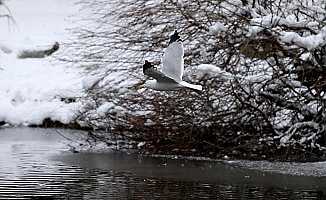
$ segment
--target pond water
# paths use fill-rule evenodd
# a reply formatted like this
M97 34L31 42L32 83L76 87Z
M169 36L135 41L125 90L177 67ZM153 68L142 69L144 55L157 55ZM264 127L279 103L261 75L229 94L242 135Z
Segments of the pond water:
M0 130L0 199L111 199L326 199L326 163L280 163L237 161L222 162L196 161L168 158L155 158L143 157L132 154L114 152L98 153L71 153L67 144L71 142L55 129L7 128ZM66 137L70 138L79 134L84 134L66 130L62 131Z

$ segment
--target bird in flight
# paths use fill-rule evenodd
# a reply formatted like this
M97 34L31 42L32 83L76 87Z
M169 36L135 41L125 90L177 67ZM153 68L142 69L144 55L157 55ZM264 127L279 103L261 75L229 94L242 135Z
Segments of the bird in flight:
M182 41L177 31L176 30L172 36L171 34L168 47L165 49L164 54L162 60L162 66L161 71L157 70L152 63L146 60L143 66L143 73L148 76L153 78L156 80L150 80L146 81L145 86L152 89L161 91L168 90L177 90L187 88L197 91L202 91L202 85L196 85L188 83L182 80L184 69L184 58L183 60L184 53L184 49Z

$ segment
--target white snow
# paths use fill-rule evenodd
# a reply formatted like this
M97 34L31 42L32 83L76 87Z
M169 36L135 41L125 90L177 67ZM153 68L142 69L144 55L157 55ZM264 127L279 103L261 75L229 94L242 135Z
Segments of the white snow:
M209 64L201 64L197 66L195 72L196 70L196 75L199 79L205 75L207 75L213 77L218 77L224 80L227 80L232 78L233 77L231 73L227 72L219 67L215 65Z
M209 74L212 73L214 74L222 72L222 70L218 67L214 65L210 64L202 64L198 66L197 69L202 72Z
M86 90L91 88L98 82L102 79L102 77L98 75L92 75L88 76L84 78L83 77L82 84L83 89L85 89Z
M317 48L317 47L326 43L326 27L324 27L320 32L319 34L306 36L306 37L298 35L297 33L293 32L283 32L281 37L280 38L283 42L291 44L294 44L300 47L306 48L307 50L311 50Z
M297 21L295 15L289 15L285 18L275 15L271 14L267 14L269 15L254 18L251 20L251 24L254 26L258 26L262 28L271 28L277 26L283 25L289 27L300 27L313 28L317 26L318 24L319 23L303 20Z
M97 115L102 117L106 115L107 113L119 115L123 115L126 111L126 109L122 107L111 102L106 102L104 103L96 109L96 113Z
M147 142L139 142L137 146L139 148L143 147L146 143Z
M55 41L59 41L61 50L65 46L61 45L69 40L69 32L65 29L70 26L69 17L77 11L77 7L73 4L77 0L31 0L25 1L15 0L5 1L11 11L16 23L16 24L11 23L8 27L8 21L0 17L0 68L0 121L5 121L15 125L24 124L41 124L44 118L49 118L67 123L73 119L80 107L80 103L64 103L61 98L70 97L79 97L83 95L81 70L74 68L69 68L57 62L51 57L39 59L17 59L17 54L24 49L45 49L54 44Z
M269 15L253 18L251 21L251 26L248 27L248 36L255 36L259 32L267 28L269 29L280 26L291 27L295 29L301 28L302 29L309 29L314 30L319 27L317 21L299 20L292 13L285 18L276 15L270 14ZM280 40L285 43L292 45L292 44L297 46L302 47L310 51L326 43L326 27L323 27L318 34L306 35L301 36L297 32L287 31L281 31Z
M227 30L225 26L221 23L220 22L216 22L211 26L209 27L209 31L213 34L217 34L219 33Z
M149 110L145 111L141 110L139 110L132 113L132 114L136 116L147 116L153 113L153 111Z
M101 116L105 116L105 115L109 110L114 108L116 106L111 102L107 102L105 103L99 107L97 109L97 113Z

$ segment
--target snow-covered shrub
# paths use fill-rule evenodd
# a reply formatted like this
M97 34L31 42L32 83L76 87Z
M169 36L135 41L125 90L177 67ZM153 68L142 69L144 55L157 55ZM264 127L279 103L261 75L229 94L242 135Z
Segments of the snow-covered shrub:
M189 134L201 131L201 127L215 127L215 131L207 132L210 144L217 146L222 145L216 135L223 134L233 136L235 142L229 145L239 145L238 139L249 134L249 140L276 144L280 147L295 145L322 149L326 144L324 135L325 128L326 50L326 17L325 0L277 0L271 1L241 0L224 0L220 1L202 0L192 0L188 1L172 0L161 1L153 0L98 0L92 1L82 0L81 5L92 11L93 15L81 29L75 30L79 41L71 46L76 53L72 61L81 60L78 64L100 77L96 83L89 88L90 107L85 112L84 119L93 116L92 120L98 122L102 119L109 120L110 127L117 124L132 128L152 126L171 128L175 134L182 132L180 127L192 127ZM167 45L169 35L176 29L179 30L184 41L186 74L185 79L205 86L202 95L188 91L172 92L157 92L139 88L144 79L141 67L145 59L152 61L159 66L163 50ZM191 141L187 141L195 146L204 141ZM117 112L115 106L121 107ZM103 115L103 109L108 115Z

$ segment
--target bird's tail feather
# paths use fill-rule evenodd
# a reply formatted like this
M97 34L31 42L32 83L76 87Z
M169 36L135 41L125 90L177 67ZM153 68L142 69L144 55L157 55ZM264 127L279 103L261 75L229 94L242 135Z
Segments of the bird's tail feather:
M185 87L196 90L201 91L202 91L202 86L200 85L196 85L188 83L184 81L180 81L182 82L178 82L179 84Z

